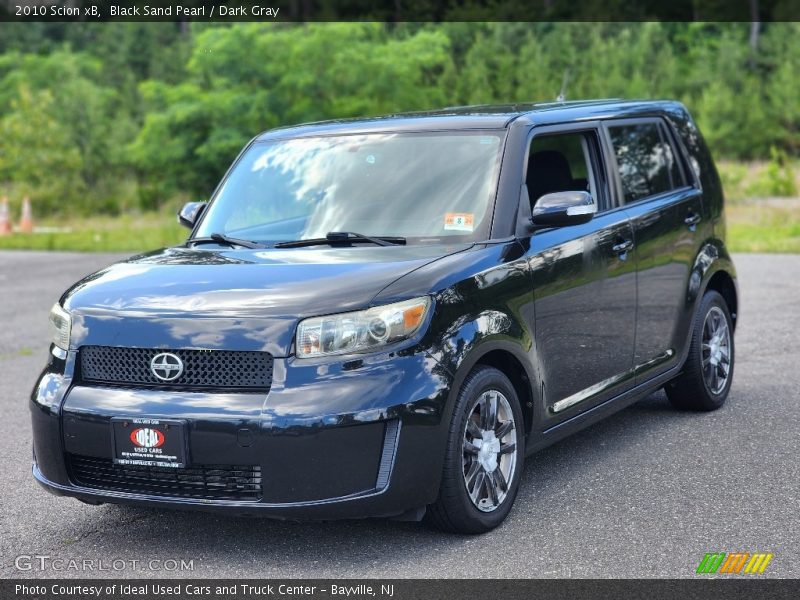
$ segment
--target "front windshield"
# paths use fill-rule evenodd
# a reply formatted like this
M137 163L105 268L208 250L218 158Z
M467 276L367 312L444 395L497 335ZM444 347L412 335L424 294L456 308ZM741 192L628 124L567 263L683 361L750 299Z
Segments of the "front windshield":
M388 133L311 137L256 143L246 151L221 186L194 237L207 237L214 233L265 243L323 238L330 232L355 232L375 237L396 236L407 238L409 242L468 241L487 235L499 167L503 132Z

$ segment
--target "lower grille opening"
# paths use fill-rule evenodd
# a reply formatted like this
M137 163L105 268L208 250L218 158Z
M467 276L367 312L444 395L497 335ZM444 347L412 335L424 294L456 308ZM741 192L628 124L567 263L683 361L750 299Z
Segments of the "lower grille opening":
M259 501L262 496L262 482L261 467L257 465L195 465L185 468L115 465L112 460L71 454L67 454L71 478L78 485L93 489L182 498L245 501Z

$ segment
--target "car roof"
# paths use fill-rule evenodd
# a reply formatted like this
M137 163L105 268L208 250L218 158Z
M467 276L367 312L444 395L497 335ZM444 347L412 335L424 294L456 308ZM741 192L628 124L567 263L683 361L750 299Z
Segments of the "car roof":
M561 102L458 106L429 111L393 114L367 118L329 120L272 129L257 136L256 140L263 140L324 135L377 132L488 129L506 129L512 122L521 119L532 125L542 125L587 120L630 117L680 112L686 112L679 102L662 100L641 100L599 99Z

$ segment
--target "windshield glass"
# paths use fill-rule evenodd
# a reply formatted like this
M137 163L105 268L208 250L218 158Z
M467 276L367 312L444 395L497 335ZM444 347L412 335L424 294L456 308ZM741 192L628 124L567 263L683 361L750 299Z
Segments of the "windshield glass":
M366 134L300 138L253 144L243 155L219 189L194 237L206 237L216 233L265 243L320 238L331 232L355 232L371 236L401 236L412 242L469 241L486 235L491 217L502 144L502 132L482 132Z

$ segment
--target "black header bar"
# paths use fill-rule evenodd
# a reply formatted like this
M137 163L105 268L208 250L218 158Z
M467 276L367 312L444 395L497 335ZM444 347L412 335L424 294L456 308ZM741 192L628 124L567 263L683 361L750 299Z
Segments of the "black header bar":
M237 22L248 21L272 22L323 21L441 22L452 21L517 21L521 22L554 21L580 22L662 21L771 22L800 20L800 3L796 0L341 0L158 0L142 1L120 0L0 0L0 21L102 22L107 21Z

